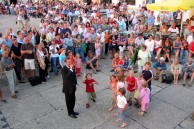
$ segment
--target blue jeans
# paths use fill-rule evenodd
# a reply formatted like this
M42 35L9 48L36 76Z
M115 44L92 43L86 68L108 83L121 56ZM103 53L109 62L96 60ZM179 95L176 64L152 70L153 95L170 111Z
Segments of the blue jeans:
M118 117L121 122L125 122L125 116L126 118L125 114L125 110L123 113L121 108L117 108L117 113Z
M53 66L53 68L55 75L58 75L58 68L57 68L59 61L59 57L51 57L51 61Z
M180 62L183 63L189 62L188 61L188 50L181 50L180 53ZM185 55L184 58L183 60L183 55Z
M77 55L77 52L80 56L83 62L85 62L84 52L83 52L82 48L75 48L75 52Z
M151 57L151 61L154 61L155 57L154 52L152 51L150 51Z

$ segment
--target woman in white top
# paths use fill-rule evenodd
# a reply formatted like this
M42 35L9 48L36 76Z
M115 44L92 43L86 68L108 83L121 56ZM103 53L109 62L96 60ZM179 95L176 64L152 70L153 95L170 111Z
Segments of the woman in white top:
M147 50L151 53L152 59L153 61L153 57L154 43L153 37L150 33L148 36L148 38L145 42L145 44L147 48Z
M161 40L159 35L156 35L154 42L154 50L156 53L156 57L155 58L156 60L160 58L160 56L162 48L162 40Z
M41 80L43 83L46 82L47 70L46 72L47 68L46 70L45 57L48 56L44 54L43 50L44 46L43 43L40 43L37 47L36 56L38 61L39 71L39 75L41 79Z

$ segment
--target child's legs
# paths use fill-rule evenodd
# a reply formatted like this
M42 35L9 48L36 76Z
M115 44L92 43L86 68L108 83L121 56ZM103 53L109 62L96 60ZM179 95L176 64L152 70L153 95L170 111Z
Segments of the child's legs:
M89 104L91 100L91 96L92 98L91 93L87 93L87 104Z
M124 111L123 113L121 108L118 108L117 111L117 115L120 121L123 122L125 121L125 113Z
M149 106L149 103L146 103L145 106L145 111L147 111Z
M131 92L127 91L127 99L129 102L130 104L132 101Z
M144 112L146 111L146 103L143 103L142 101L141 106L141 111Z
M143 69L143 66L138 66L138 72L141 73Z
M96 93L94 91L92 94L91 92L91 97L92 99L96 99Z

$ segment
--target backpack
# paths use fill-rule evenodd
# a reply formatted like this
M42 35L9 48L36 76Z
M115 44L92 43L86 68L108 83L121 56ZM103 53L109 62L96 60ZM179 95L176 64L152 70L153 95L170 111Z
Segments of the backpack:
M168 78L166 74L162 74L162 81L160 82L165 83L166 83L167 78Z
M31 86L35 86L41 84L42 82L41 78L38 76L33 77L29 78L29 83L30 81Z
M166 80L166 84L171 84L173 81L173 77L171 76L167 76Z

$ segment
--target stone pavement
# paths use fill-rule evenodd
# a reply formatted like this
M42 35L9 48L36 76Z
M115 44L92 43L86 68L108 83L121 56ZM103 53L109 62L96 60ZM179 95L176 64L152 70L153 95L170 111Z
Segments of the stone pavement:
M120 123L115 123L114 111L109 113L108 109L111 104L111 92L108 85L110 74L111 76L110 70L111 62L109 58L101 61L101 72L97 74L93 74L93 77L101 84L94 87L97 94L97 102L92 104L91 108L87 109L85 107L86 98L85 85L81 83L81 78L78 78L78 85L76 95L77 99L75 108L80 114L76 120L70 118L67 114L64 94L62 94L62 81L61 76L54 76L52 73L49 78L47 84L43 84L33 87L31 87L29 83L19 84L16 88L19 92L17 100L11 99L6 80L5 75L0 76L0 85L3 91L4 97L8 102L7 104L0 102L0 128L7 127L4 129L118 129ZM127 108L127 129L194 129L194 122L189 119L190 115L194 110L194 87L183 87L180 81L178 86L163 84L153 80L152 100L149 107L148 113L143 117L138 116L137 113L140 110L132 106ZM4 16L0 15L0 32L4 33L5 29L10 26L16 29L15 20L15 16ZM39 19L31 19L31 25L38 27L39 25ZM83 72L92 72L87 70L83 67Z

